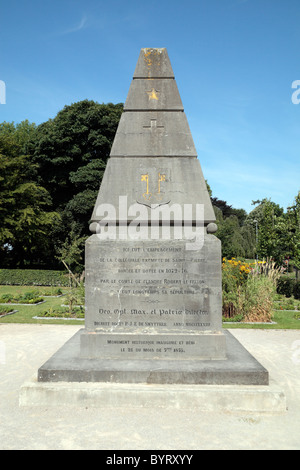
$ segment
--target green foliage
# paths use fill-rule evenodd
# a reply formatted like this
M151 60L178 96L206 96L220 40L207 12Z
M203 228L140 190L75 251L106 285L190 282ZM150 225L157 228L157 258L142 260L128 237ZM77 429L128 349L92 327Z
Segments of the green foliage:
M39 286L68 286L69 284L68 274L64 271L44 270L16 269L0 269L0 285Z
M216 236L221 239L222 245L222 252L224 256L229 257L245 257L249 254L248 249L245 242L245 237L243 237L243 230L242 232L237 216L232 215L222 220L220 224L217 231Z
M237 257L252 258L254 257L255 243L255 235L253 227L250 225L245 224L248 215L244 209L236 209L229 205L224 201L212 196L211 190L207 182L206 183L210 191L211 200L214 210L218 229L215 235L221 240L222 246L222 256L228 258Z
M26 121L25 124L16 127L12 124L4 123L0 125L0 249L2 267L6 265L23 266L39 260L41 256L40 247L47 248L50 229L60 221L59 214L50 209L51 199L45 188L37 184L37 166L31 162L28 156L22 153L28 144L26 140L33 130Z
M294 200L294 204L288 208L287 214L287 218L289 222L289 232L291 251L291 257L293 258L294 266L300 270L300 190Z
M55 117L37 127L34 137L31 142L31 158L33 163L38 165L38 181L51 195L53 209L61 215L61 222L59 226L54 226L51 235L52 243L48 250L52 261L52 266L59 266L56 260L61 258L61 251L69 240L81 239L89 236L89 222L103 175L114 137L123 108L123 104L100 104L93 101L84 100L65 107ZM77 266L82 265L83 251L82 242L80 246L81 256L81 261L78 265L78 256L74 262Z
M123 107L122 105L106 104L99 104L93 101L85 100L65 107L56 117L38 126L35 138L32 161L39 164L39 177L44 187L50 192L54 207L64 210L71 199L79 192L88 189L94 191L98 191L105 166ZM91 214L91 204L87 208L88 214L86 220L86 225Z
M93 101L85 100L65 107L56 117L38 126L27 121L18 124L3 122L0 126L0 246L1 266L6 268L13 267L36 267L59 268L60 251L70 237L87 237L89 222L117 127L123 108L122 104L100 104ZM83 246L81 242L81 267L83 255ZM75 264L79 266L76 257Z
M278 294L284 295L286 297L292 297L294 288L295 281L291 278L284 275L279 277L277 284L277 290Z
M233 259L229 260L224 258L222 265L223 311L224 318L234 318L242 316L245 321L254 322L271 322L273 311L273 303L276 293L276 285L279 274L279 270L275 268L274 263L266 262L258 262L250 264Z
M294 262L295 266L300 266L300 193L298 193L293 206L289 207L285 214L283 210L279 205L266 198L261 201L255 201L258 205L249 215L245 222L249 224L257 223L258 233L258 237L256 251L259 258L263 258L270 257L276 261L279 265L286 259L292 258Z
M68 308L64 307L58 307L54 309L51 307L47 310L44 311L40 313L39 314L40 317L49 318L80 318L84 319L85 315L85 311L83 307L79 306L80 307L74 306L71 311Z
M245 321L249 321L251 322L256 321L269 322L272 320L273 312L273 302L276 291L276 283L270 277L263 274L252 275L249 275L246 286L245 293L244 311L245 315Z
M289 298L280 295L280 300L274 302L273 307L277 310L300 310L300 301L291 297Z
M57 249L58 254L57 258L66 266L68 270L73 270L81 272L83 270L84 264L83 256L84 252L84 243L87 237L79 237L74 230L72 230L67 236L65 240Z
M235 317L237 315L244 315L245 292L245 287L249 273L252 267L250 264L234 259L236 258L230 259L223 258L222 269L222 295L223 303L222 314L227 318Z
M0 303L11 303L36 304L43 301L43 297L38 296L38 293L34 292L27 292L23 294L3 294L0 298Z
M8 314L13 312L15 308L16 307L11 307L3 305L0 305L0 316Z
M229 258L236 257L253 258L255 246L255 235L253 226L244 224L244 221L246 217L246 212L242 209L233 209L223 201L221 201L223 204L214 207L218 229L215 235L222 241L222 251L223 257ZM217 201L215 197L213 201ZM220 209L223 208L224 212Z
M300 281L296 280L295 280L294 284L293 293L295 299L300 299Z
M248 215L241 209L234 209L225 202L215 198L211 198L214 207L218 228L216 235L222 242L222 250L223 256L229 258L233 257L256 258L262 259L267 258L273 259L278 265L282 265L285 260L291 259L295 267L300 268L300 191L295 198L294 204L285 211L277 204L266 198L262 200L254 201L253 204L258 204Z

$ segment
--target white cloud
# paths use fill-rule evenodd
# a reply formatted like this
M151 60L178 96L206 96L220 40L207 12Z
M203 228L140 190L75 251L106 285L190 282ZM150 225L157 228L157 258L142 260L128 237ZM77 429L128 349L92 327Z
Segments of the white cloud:
M84 15L83 16L78 24L72 27L66 29L60 32L55 33L55 35L59 36L66 35L70 34L75 33L85 28L87 24L87 17L88 16Z

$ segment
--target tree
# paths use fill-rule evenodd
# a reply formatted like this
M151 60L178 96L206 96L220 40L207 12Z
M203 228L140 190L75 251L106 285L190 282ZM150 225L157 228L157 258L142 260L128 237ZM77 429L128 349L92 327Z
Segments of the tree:
M99 104L93 101L85 100L65 107L58 113L56 117L38 126L33 144L34 148L32 158L34 163L38 163L41 182L51 195L54 207L62 211L75 194L87 188L92 190L98 191L105 166L123 107L122 104Z
M230 216L231 214L232 216L232 206L227 204L227 202L219 199L215 197L211 197L211 201L214 208L216 207L221 210L223 215L225 218Z
M300 268L300 192L298 192L293 205L288 208L286 213L279 205L266 198L262 200L253 201L254 204L259 204L250 213L246 220L246 224L257 224L258 230L258 234L257 253L260 258L271 258L275 260L277 264L282 264L285 259L292 259L295 266Z
M85 237L79 237L72 229L71 231L66 239L59 247L57 251L58 251L58 257L57 255L58 260L62 262L66 266L69 271L78 271L76 270L82 271L84 263L83 258L83 253Z
M115 134L123 108L123 104L100 104L93 101L85 100L63 108L54 119L51 119L37 127L36 132L31 142L31 152L32 162L38 166L39 183L47 189L52 199L53 209L61 215L62 224L53 231L53 259L57 259L58 250L68 239L70 233L79 238L89 236L89 222Z
M290 207L288 207L287 212L287 218L290 225L290 233L291 255L292 259L293 257L294 265L300 271L300 190L294 200L294 204Z
M222 253L225 258L238 257L245 257L250 258L254 257L255 236L253 228L249 225L245 225L247 214L244 209L235 209L225 201L211 196L211 200L214 210L218 227L216 235L222 242Z
M284 211L279 205L266 198L262 199L264 200L253 201L253 204L260 204L252 211L251 211L246 220L246 224L257 225L258 231L258 235L256 251L259 258L273 258L279 263L281 263L285 255L286 250L281 242L285 239L280 236L286 231L285 222Z
M46 189L36 183L37 171L37 166L30 161L29 156L23 154L23 150L26 148L30 133L34 130L34 126L29 125L28 120L16 126L12 123L1 123L0 128L0 240L1 263L3 267L31 265L39 262L44 256L41 247L46 251L48 243L50 230L59 220L59 215L51 209L51 199Z
M233 257L252 258L254 257L255 241L255 234L253 228L248 225L240 225L240 219L235 215L231 215L228 217L223 217L222 210L215 208L216 220L218 228L216 235L222 242L222 253L223 257L229 258Z
M29 150L30 142L35 133L36 127L35 123L31 123L27 120L25 120L20 123L15 124L14 122L6 122L0 123L0 135L2 139L2 150L6 144L11 151L12 147L14 146L17 148L18 152L25 155L29 155Z

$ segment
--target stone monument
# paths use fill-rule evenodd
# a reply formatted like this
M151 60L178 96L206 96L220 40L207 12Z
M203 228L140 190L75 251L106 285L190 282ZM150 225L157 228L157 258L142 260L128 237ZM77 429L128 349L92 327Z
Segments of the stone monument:
M85 328L81 330L38 370L38 382L104 382L176 384L268 384L268 373L241 345L232 335L222 329L221 243L214 234L217 228L213 208L166 49L142 49L139 57L91 219L90 229L92 234L86 243L85 265L86 277L86 311Z

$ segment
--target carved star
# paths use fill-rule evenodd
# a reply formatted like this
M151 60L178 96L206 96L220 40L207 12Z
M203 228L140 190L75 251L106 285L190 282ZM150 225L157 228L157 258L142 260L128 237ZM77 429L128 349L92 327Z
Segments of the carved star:
M147 93L149 97L149 101L152 100L159 100L159 92L153 88L152 89L151 91L147 91Z

